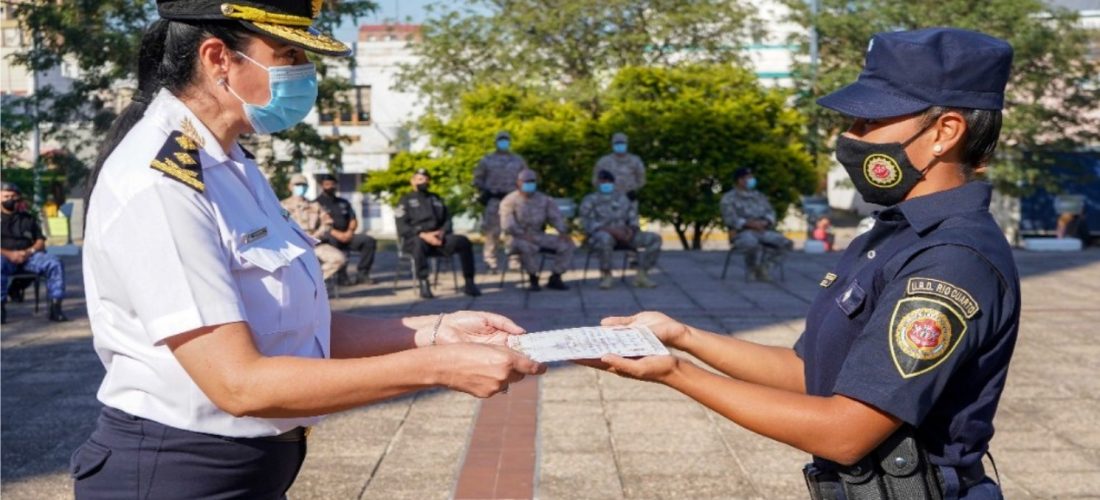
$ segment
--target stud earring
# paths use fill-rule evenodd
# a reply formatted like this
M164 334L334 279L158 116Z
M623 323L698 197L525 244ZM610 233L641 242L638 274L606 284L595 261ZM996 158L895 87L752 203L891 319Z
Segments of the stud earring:
M942 146L939 144L935 144L933 148L934 153L938 153L937 154L942 152Z
M224 77L217 79L217 85L220 86L226 86L226 80Z

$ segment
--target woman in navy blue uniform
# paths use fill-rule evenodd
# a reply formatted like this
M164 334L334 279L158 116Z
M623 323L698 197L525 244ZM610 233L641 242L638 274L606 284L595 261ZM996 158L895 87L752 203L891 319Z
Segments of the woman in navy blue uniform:
M675 355L630 360L611 356L602 359L602 367L625 376L663 383L680 391L748 429L811 453L814 461L803 470L813 499L925 498L1000 499L1000 489L982 467L1017 334L1020 306L1019 280L1009 246L989 212L991 185L976 179L995 151L1013 49L1002 40L968 30L938 28L874 35L869 46L865 66L857 81L817 102L854 119L850 128L837 139L836 156L866 200L887 207L876 214L874 228L851 243L834 270L823 276L802 335L793 348L766 346L699 330L652 311L625 318L606 318L605 324L647 324L667 345L688 352L722 373L717 375Z

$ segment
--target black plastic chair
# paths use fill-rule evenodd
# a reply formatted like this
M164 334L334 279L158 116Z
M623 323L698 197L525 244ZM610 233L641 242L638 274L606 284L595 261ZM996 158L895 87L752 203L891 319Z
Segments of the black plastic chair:
M725 280L727 275L731 260L734 254L743 254L744 252L740 250L731 242L730 248L727 252L721 276L721 280ZM780 274L780 281L785 281L785 273L784 260L773 261ZM777 251L769 247L764 247L763 261L769 261L769 257L776 255ZM748 266L744 266L744 280L748 283L750 276L750 270Z
M501 278L499 287L503 289L505 280L508 273L508 265L512 258L521 256L519 251L511 250L506 253L505 260L505 267L501 274ZM540 277L547 258L556 254L555 250L540 247L538 251L540 255L540 262L538 270L538 274ZM525 270L521 261L515 271L520 275L518 283L523 288L527 288L526 270Z

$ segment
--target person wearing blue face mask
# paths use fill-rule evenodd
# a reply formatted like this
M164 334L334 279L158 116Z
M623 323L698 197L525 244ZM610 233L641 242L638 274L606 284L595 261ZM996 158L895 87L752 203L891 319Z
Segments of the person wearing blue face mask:
M639 156L628 152L628 138L625 133L617 132L611 137L612 153L602 157L597 161L592 174L592 183L594 187L599 187L598 173L602 171L610 172L615 178L614 186L616 192L626 194L637 210L638 191L646 184L646 168Z
M331 311L313 235L291 219L251 155L237 143L242 134L271 134L298 124L316 103L316 74L305 51L334 56L350 55L350 47L311 28L324 3L319 0L251 0L225 3L202 0L158 0L158 18L144 33L138 55L137 91L104 140L90 180L83 255L86 300L95 349L106 371L97 395L103 406L90 437L72 453L69 465L76 499L157 498L284 498L302 465L310 430L324 415L439 386L485 398L544 368L506 346L508 337L524 330L502 315L471 311L387 319ZM304 179L294 177L291 188L299 199Z
M327 237L332 228L333 220L331 216L318 202L307 199L308 183L307 177L299 173L291 176L289 183L291 195L281 201L281 205L288 212L290 219L311 237L320 241ZM314 251L320 261L323 277L327 281L347 264L347 258L341 250L327 243L320 242L314 246Z
M484 207L481 223L481 228L484 239L482 255L485 263L491 274L501 270L498 264L498 251L501 232L500 204L502 199L517 188L515 181L520 172L526 169L527 165L522 157L510 151L512 138L508 131L499 131L494 138L496 150L480 160L473 173L473 184L479 192L479 201Z
M635 204L623 193L615 191L615 175L607 171L598 172L599 187L598 192L586 195L580 205L579 213L587 239L586 244L592 253L597 254L601 276L600 289L610 289L614 282L611 272L611 260L614 250L635 250L638 255L638 271L633 282L634 286L641 288L652 288L657 285L649 279L648 273L655 265L659 256L662 242L660 235L652 232L641 231Z
M539 291L540 249L552 251L554 258L551 268L552 273L546 287L555 290L568 290L561 276L568 270L576 246L570 236L569 228L554 199L538 191L537 175L533 170L525 169L519 174L514 182L519 189L509 194L501 201L500 208L501 228L505 235L510 254L518 254L524 268L528 273L531 291ZM546 234L545 228L548 224L555 228L557 235Z
M771 281L769 268L780 261L793 246L792 241L776 231L777 217L775 212L766 196L757 190L757 180L750 168L742 167L734 172L734 188L724 194L720 201L720 210L724 223L728 229L731 244L735 248L745 253L745 265L755 279L761 281Z

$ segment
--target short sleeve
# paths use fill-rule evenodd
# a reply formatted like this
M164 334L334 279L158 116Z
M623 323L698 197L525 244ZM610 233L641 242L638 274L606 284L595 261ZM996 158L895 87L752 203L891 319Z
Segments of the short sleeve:
M966 247L949 245L930 248L912 258L884 288L865 328L855 339L835 384L834 392L862 401L913 425L919 425L949 385L966 382L951 379L957 368L968 361L995 331L1005 289L992 265L981 256Z
M215 213L203 195L184 187L158 182L140 192L128 201L101 236L101 246L123 289L123 299L142 323L151 341L157 345L172 336L204 327L246 320L244 308L231 268L229 250L223 245Z

